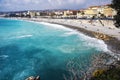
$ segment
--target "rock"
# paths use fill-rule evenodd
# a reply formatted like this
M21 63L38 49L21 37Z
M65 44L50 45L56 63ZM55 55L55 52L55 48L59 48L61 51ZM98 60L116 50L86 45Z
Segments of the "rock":
M38 76L34 79L36 80L40 80L40 77Z
M39 76L35 77L31 76L26 79L24 80L40 80L40 77Z
M104 34L96 32L93 33L96 38L98 39L105 40L106 41L110 39L110 37Z
M27 80L35 80L35 77L31 76L26 79Z

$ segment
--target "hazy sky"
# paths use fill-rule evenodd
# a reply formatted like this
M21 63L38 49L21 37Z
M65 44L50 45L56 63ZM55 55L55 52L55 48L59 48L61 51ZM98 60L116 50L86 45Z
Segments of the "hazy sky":
M78 9L85 8L91 5L98 5L111 3L111 0L0 0L0 11L12 11L27 10L37 10L52 9Z

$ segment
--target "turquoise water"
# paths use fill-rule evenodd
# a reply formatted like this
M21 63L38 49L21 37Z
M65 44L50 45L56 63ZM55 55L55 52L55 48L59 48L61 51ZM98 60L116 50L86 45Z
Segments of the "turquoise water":
M67 77L69 73L67 68L66 67L67 63L72 60L72 61L76 63L81 64L80 66L87 65L89 66L91 55L94 53L98 53L102 51L107 51L107 47L104 43L103 41L92 38L77 32L77 31L66 28L64 26L53 24L45 23L43 22L39 23L31 22L16 20L4 19L0 19L0 80L26 80L24 79L30 76L35 76L39 75L41 78L41 80L63 80L63 75L67 75Z

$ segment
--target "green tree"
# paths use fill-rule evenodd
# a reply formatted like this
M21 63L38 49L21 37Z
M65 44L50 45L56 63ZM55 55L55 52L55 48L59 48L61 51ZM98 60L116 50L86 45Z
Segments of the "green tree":
M119 28L120 26L120 0L112 0L112 4L111 7L115 9L117 12L118 13L114 16L115 22L115 26Z

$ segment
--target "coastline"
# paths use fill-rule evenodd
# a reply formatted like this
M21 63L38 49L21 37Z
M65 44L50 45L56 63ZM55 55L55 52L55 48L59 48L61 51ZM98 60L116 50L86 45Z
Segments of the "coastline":
M102 40L106 43L104 44L107 44L108 49L112 51L114 53L120 54L120 40L116 39L118 38L112 37L102 33L98 33L98 34L107 36L109 39L108 40L104 39L97 38L98 39ZM80 28L73 26L62 24L57 23L53 23L53 24L57 24L65 26L65 27L73 29L78 31L79 32L80 32L91 37L96 38L96 37L95 33L96 34L97 33L93 31L89 31L82 28ZM120 57L119 54L118 57Z
M106 35L102 33L98 33L101 35L104 35L110 38L108 39L110 40L106 40L98 38L97 39L103 40L105 43L106 44L107 44L108 49L112 51L114 53L120 54L120 40L117 39L117 38ZM73 26L61 24L58 25L62 25L69 28L74 29L82 33L91 37L95 38L97 37L93 34L96 34L96 32L92 31L90 31L80 28ZM120 57L119 54L118 57ZM54 24L55 24L55 23L54 22Z
M30 21L41 22L45 22L54 24L63 25L65 27L72 29L77 30L77 31L89 36L95 38L102 40L106 43L104 44L107 44L108 49L114 53L114 55L112 53L112 56L114 56L119 60L120 58L120 37L118 36L114 36L114 33L113 35L109 34L105 34L105 33L98 30L93 30L95 29L91 30L88 30L88 27L90 26L84 26L86 25L80 23L79 25L73 25L73 23L70 23L63 19L63 20L67 22L67 23L66 25L62 20L61 18L61 20L55 19L51 19L37 18L9 18L12 19L25 20ZM91 28L93 28L93 26L91 27L91 25L90 25ZM103 29L105 28L104 26ZM73 19L72 21L74 21ZM111 27L113 28L115 27ZM111 30L111 28L109 29ZM115 29L112 29L113 30Z
M55 24L62 25L68 28L76 30L83 33L84 34L94 38L97 38L103 40L107 45L109 50L110 50L115 53L120 54L120 36L115 37L117 36L112 36L101 32L88 30L84 28L82 28L82 27L83 26L79 25L81 27L71 25L73 23L69 24L65 24L58 21L58 23L56 19L54 19L56 20L52 19L53 20L55 21L51 21L51 19L50 20L48 19L49 20L45 19L46 20L42 19L26 19L30 21L41 22L45 22ZM102 35L103 37L104 38L101 37Z

